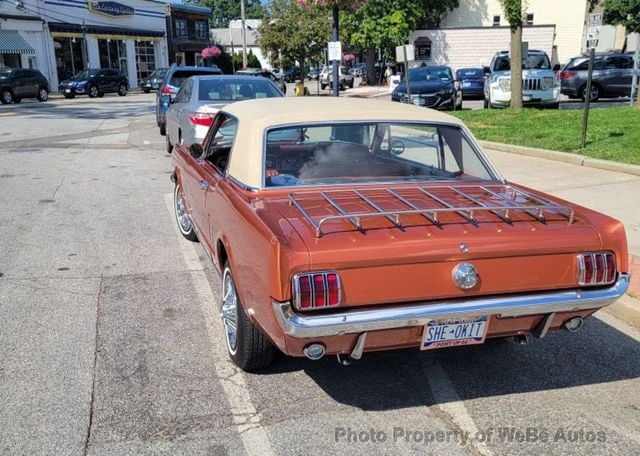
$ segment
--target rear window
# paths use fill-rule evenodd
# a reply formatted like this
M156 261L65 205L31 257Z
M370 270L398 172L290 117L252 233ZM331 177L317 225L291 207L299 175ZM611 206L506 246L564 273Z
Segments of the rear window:
M462 69L457 71L456 74L458 78L465 78L463 77L472 78L482 78L484 77L484 73L482 69L475 69L471 68L473 69Z
M257 78L249 80L235 81L221 78L219 79L208 79L200 81L198 91L199 101L215 102L219 100L222 102L235 101L258 98L282 97L282 93L264 78Z
M494 180L491 172L459 128L452 126L407 123L366 122L352 123L300 125L268 130L264 168L265 186L299 186L356 183L447 181L470 180Z
M184 81L188 78L192 76L203 75L211 75L216 73L211 71L193 70L180 70L173 73L168 84L175 87L180 87Z

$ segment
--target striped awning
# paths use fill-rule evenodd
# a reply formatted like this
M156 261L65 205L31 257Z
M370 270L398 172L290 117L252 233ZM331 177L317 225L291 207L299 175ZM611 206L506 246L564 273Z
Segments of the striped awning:
M31 47L17 31L0 29L0 53L9 54L35 54L35 50Z

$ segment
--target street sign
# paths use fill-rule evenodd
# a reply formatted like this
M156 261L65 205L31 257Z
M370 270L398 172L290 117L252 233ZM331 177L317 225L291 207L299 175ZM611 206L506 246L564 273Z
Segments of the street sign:
M587 49L594 49L598 46L600 32L600 28L602 24L602 13L594 13L589 15L587 21Z
M415 60L415 49L414 45L403 45L396 47L396 61L398 62L411 61Z
M328 42L328 60L331 61L341 61L342 58L341 43L340 41L331 41L333 42Z
M589 14L588 18L587 23L590 26L597 26L602 25L602 13L592 13L594 14Z

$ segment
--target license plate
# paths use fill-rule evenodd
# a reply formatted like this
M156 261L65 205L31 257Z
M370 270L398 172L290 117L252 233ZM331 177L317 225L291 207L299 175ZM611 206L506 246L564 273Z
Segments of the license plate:
M65 89L65 93L69 93L72 91L69 89Z
M425 100L421 98L416 98L412 100L412 103L415 105L421 106L425 104Z
M421 350L426 350L445 347L480 344L484 342L488 328L489 316L483 316L477 318L469 319L433 320L425 325L422 339Z
M463 82L462 85L462 87L470 87L471 85L471 83L469 82Z
M532 95L528 94L523 94L523 101L532 101L530 100L534 97Z

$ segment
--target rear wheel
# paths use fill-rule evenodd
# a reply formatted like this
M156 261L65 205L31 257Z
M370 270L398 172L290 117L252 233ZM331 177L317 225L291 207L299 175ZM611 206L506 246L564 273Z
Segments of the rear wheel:
M93 85L89 87L88 92L89 97L94 98L98 97L100 94L99 90L98 90L97 86Z
M127 86L123 83L119 85L118 90L118 95L121 96L126 96L128 91Z
M13 94L10 89L4 89L0 94L0 102L3 104L9 104L13 103L14 99Z
M262 332L253 325L246 315L238 295L230 265L227 261L224 266L222 281L222 299L220 305L220 315L222 319L228 351L232 360L237 366L246 371L254 371L266 367L272 363L275 353L275 348Z
M183 192L180 185L177 182L174 191L174 210L179 230L182 236L188 240L194 242L198 241L188 210L185 203Z
M171 154L173 149L173 145L171 143L170 138L168 134L165 135L166 141L166 150L168 154Z
M44 88L40 88L38 94L37 99L42 102L44 102L48 100L49 93L47 89L43 87Z
M597 101L600 97L601 95L601 91L600 87L596 84L592 84L590 88L590 95L589 99L592 103L593 102ZM587 96L586 85L582 87L580 91L582 99L585 100Z

